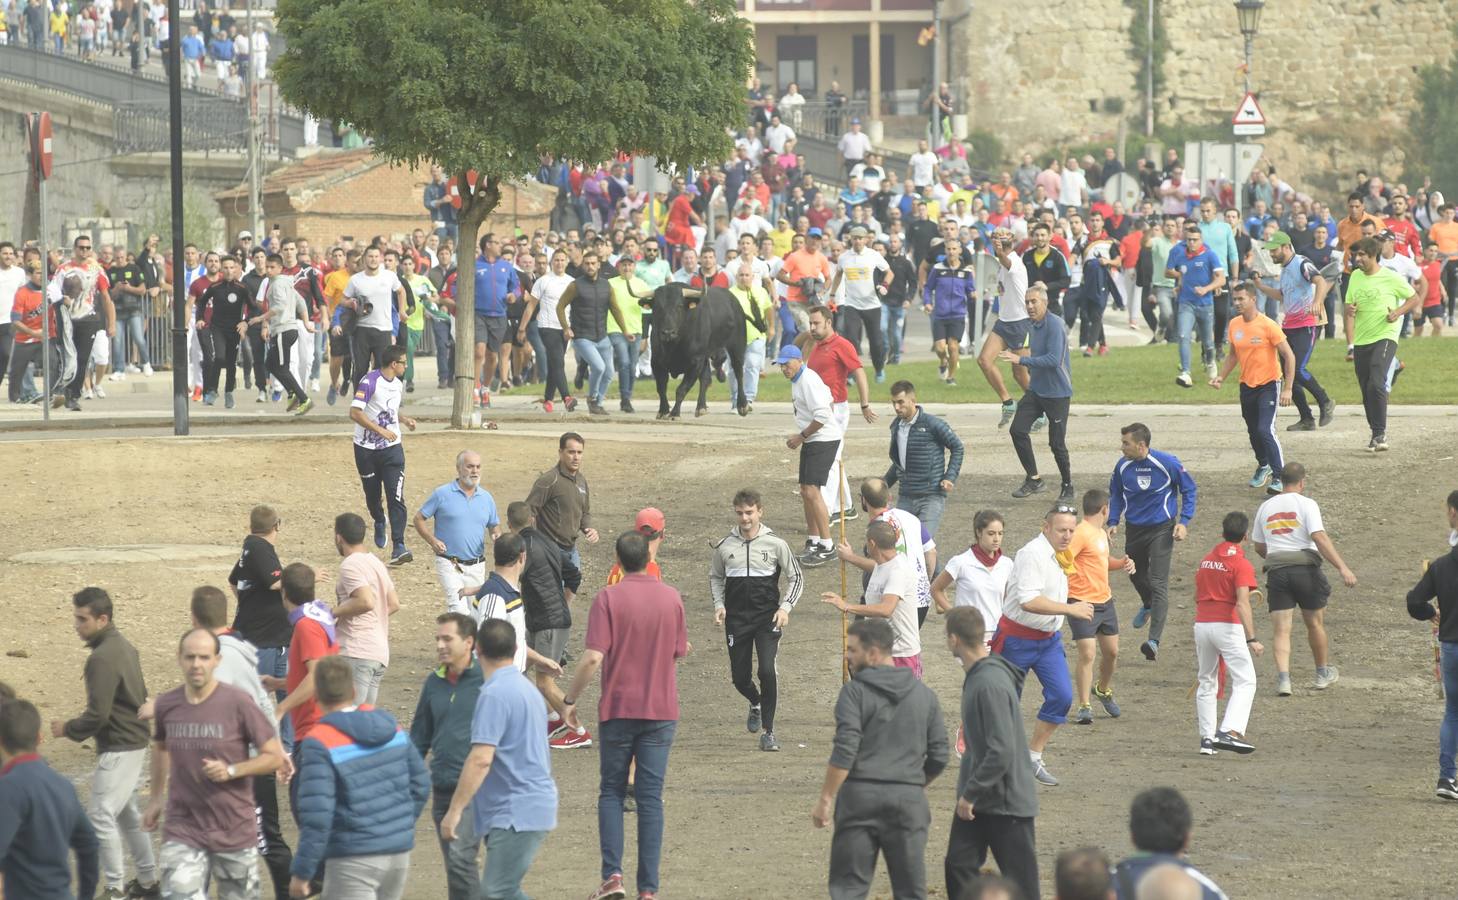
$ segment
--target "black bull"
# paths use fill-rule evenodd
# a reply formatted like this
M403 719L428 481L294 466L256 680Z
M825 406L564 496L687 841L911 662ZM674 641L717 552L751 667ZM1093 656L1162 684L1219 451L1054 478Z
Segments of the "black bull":
M678 419L684 398L697 381L700 390L695 415L704 415L707 410L706 397L713 361L722 353L728 356L737 387L734 405L741 416L748 414L748 402L744 392L743 368L746 351L746 325L750 320L763 331L766 327L757 307L752 320L746 314L738 299L727 289L712 287L702 290L691 289L680 283L668 283L656 289L650 304L652 311L651 358L660 404L657 418ZM671 413L667 397L668 381L673 377L681 377Z

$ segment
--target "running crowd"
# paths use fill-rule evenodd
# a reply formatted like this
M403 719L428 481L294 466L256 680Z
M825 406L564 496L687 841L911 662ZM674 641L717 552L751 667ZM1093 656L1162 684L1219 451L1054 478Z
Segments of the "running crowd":
M668 527L663 511L646 507L613 542L614 567L588 607L581 658L564 679L574 596L583 588L580 545L599 543L581 434L562 433L554 463L503 516L481 481L482 456L468 449L456 455L456 478L433 489L409 522L432 553L441 595L434 645L439 666L422 683L408 730L377 703L392 662L391 618L403 607L389 568L406 564L402 439L405 349L391 345L355 391L353 448L370 520L348 511L334 520L335 575L278 558L279 512L255 506L230 581L235 601L213 585L193 590L177 648L180 686L153 697L108 592L89 586L73 595L75 632L92 650L83 673L88 705L78 716L50 722L51 738L94 742L98 755L84 812L72 786L37 755L43 724L35 706L6 689L0 711L0 862L9 896L72 897L71 854L77 862L76 896L139 897L261 896L260 859L278 897L403 897L410 874L416 822L429 802L450 898L513 898L558 818L549 751L599 747L600 900L625 897L624 813L637 812L637 898L657 897L664 827L663 785L680 718L676 663L690 653L684 602L656 561ZM846 633L846 681L836 702L834 745L810 820L833 831L827 880L832 898L865 898L882 855L896 896L926 897L927 784L961 755L945 876L947 897L1041 897L1035 834L1038 785L1057 786L1044 752L1059 725L1092 725L1094 700L1110 719L1124 715L1113 690L1120 635L1110 574L1125 571L1141 601L1132 626L1150 631L1139 650L1151 662L1161 659L1172 549L1198 511L1195 477L1138 422L1124 427L1109 486L1049 507L1038 532L1010 554L1002 515L978 510L971 545L939 566L935 538L942 506L918 501L914 488L929 479L944 500L957 479L961 450L947 426L915 404L914 385L897 384L886 477L861 480L858 503L869 519L862 548L840 543L832 552L864 573L859 600L824 592L821 601L857 618ZM1247 545L1262 558L1279 697L1292 696L1290 628L1299 607L1312 652L1314 690L1327 690L1340 678L1328 655L1323 616L1331 592L1323 561L1351 588L1357 582L1330 539L1300 463L1284 463L1281 490L1253 512L1227 512L1218 541L1195 572L1195 747L1201 755L1247 754L1260 642L1251 599L1259 584ZM707 559L715 625L723 625L732 686L747 703L745 726L763 752L778 751L777 647L806 588L800 560L766 521L763 495L747 487L731 497L732 522ZM1133 799L1128 826L1137 854L1113 867L1096 847L1060 853L1054 871L1058 898L1224 897L1189 861L1192 810L1174 789L1153 787ZM1458 547L1427 570L1407 598L1414 619L1441 619L1441 672L1448 690L1436 795L1458 801L1458 634ZM930 607L945 615L944 646L965 670L955 741L951 741L935 694L922 683L923 625ZM1028 735L1018 700L1029 672L1038 677L1044 702ZM578 711L578 698L601 675L595 737ZM299 839L290 848L280 826L280 786L287 789ZM804 473L822 469L826 452L795 440ZM1453 544L1458 544L1458 491L1446 503ZM1062 645L1065 619L1076 647L1072 673ZM138 791L150 748L150 790L144 807ZM781 349L787 371L800 362L791 344ZM979 874L990 852L1002 876ZM374 553L394 539L390 566ZM332 580L333 603L317 589Z

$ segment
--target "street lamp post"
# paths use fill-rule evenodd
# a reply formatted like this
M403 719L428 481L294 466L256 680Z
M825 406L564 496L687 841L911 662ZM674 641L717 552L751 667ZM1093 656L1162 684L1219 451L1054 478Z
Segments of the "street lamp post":
M1248 94L1251 90L1251 68L1253 41L1258 31L1259 22L1266 0L1236 0L1235 5L1238 17L1239 27L1244 39L1245 89Z

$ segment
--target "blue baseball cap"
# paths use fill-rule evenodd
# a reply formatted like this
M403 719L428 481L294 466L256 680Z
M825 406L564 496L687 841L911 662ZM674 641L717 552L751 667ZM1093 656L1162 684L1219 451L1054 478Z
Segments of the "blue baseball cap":
M777 357L774 361L774 365L782 365L791 360L803 360L803 355L799 347L793 344L787 344L782 346Z
M818 227L811 227L807 232L807 237L822 237L823 233L822 229Z

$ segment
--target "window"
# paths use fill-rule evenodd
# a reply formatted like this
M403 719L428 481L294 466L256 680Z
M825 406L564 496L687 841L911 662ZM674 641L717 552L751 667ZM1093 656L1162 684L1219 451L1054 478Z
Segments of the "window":
M817 40L814 35L785 35L777 38L776 50L777 54L776 83L770 87L778 94L782 94L791 82L797 83L801 94L811 98L816 94Z

